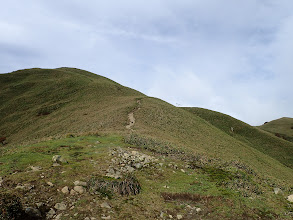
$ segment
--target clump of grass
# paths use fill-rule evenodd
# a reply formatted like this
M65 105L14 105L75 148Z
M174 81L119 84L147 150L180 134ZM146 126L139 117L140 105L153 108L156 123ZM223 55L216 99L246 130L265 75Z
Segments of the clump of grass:
M172 201L176 200L185 201L199 202L202 201L207 202L211 200L216 198L220 198L218 195L217 197L215 196L204 195L189 193L174 193L162 192L161 195L165 201Z
M154 139L150 138L143 137L136 134L132 134L124 138L124 142L128 144L134 145L141 148L148 150L152 152L158 153L163 155L178 154L184 154L185 152L181 149L169 143L165 142L158 141Z
M48 115L57 110L63 106L64 106L65 103L56 103L58 104L48 105L41 108L37 111L37 116L39 116Z
M97 194L101 196L102 197L108 197L109 199L113 198L114 194L116 193L123 196L134 195L135 195L139 194L141 190L141 186L139 182L135 176L130 175L120 180L114 180L109 178L101 177L95 177L91 178L88 182L88 190L93 194Z

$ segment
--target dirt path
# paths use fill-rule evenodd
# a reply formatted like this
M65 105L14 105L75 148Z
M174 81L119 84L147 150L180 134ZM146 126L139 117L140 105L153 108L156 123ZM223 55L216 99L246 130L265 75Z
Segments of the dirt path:
M141 103L140 100L137 100L137 102L138 106L131 112L128 114L128 119L129 123L126 127L127 129L132 130L131 128L135 125L135 121L134 112L138 111L139 109L140 111L140 107Z

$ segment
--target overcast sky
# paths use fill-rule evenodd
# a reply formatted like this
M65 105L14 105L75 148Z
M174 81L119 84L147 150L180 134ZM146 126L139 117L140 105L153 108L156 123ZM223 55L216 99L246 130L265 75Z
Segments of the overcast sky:
M123 85L139 90L147 95L157 97L178 106L191 106L207 108L228 114L252 125L259 125L265 122L282 117L293 117L293 0L124 0L12 0L6 1L0 0L0 73L5 73L20 69L36 67L44 68L73 67L84 69L107 77Z

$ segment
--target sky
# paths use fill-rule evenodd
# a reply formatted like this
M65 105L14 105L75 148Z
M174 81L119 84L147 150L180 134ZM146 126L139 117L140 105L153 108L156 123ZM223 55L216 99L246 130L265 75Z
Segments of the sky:
M293 0L129 0L28 0L24 1L16 0L0 1L0 73L8 73L16 70L36 67L43 68L74 67L90 71L109 78L123 85L137 90L147 95L162 99L176 106L201 107L225 113L252 125L258 125L282 117L293 117Z

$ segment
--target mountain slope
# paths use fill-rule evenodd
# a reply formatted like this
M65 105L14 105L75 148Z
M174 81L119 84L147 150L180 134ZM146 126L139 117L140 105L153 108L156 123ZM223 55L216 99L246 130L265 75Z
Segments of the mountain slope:
M261 129L269 132L272 133L278 137L280 137L286 140L293 142L293 118L284 117L279 119L271 121L272 122L267 122L264 124L257 127Z
M201 108L183 108L202 118L207 121L214 126L218 128L224 132L228 135L264 153L277 160L281 163L293 169L293 144L278 138L263 131L257 128L251 126L230 116L214 111L209 110Z
M71 68L61 68L53 70L45 69L33 69L17 71L12 73L0 75L0 135L8 137L9 143L18 143L31 140L35 138L40 138L70 133L94 132L100 129L106 130L110 129L117 131L122 130L127 122L127 109L132 107L135 97L140 97L144 95L136 91L120 85L104 77L95 74L80 70Z
M132 133L170 143L181 148L193 154L204 154L211 157L220 158L227 161L240 161L249 165L261 175L267 175L291 183L293 179L292 168L291 145L263 132L262 137L271 141L265 142L261 139L253 137L260 135L260 131L247 125L248 131L244 129L245 135L233 135L218 128L217 124L213 124L195 114L180 108L175 107L161 100L148 97L134 90L122 86L106 78L81 70L70 68L60 68L55 70L43 69L34 69L18 71L12 73L0 75L1 96L0 135L7 137L8 142L12 144L48 137L58 137L68 134L100 133L104 132L111 133L118 133L125 135ZM124 126L129 122L133 122L128 129ZM233 125L235 130L234 134L238 132L238 127ZM244 137L250 134L250 140ZM263 148L262 143L266 143Z
M0 144L0 219L162 219L174 218L181 219L292 219L293 205L287 198L292 192L293 173L292 168L292 144L275 136L268 132L250 126L229 116L205 109L191 108L179 108L159 99L148 97L139 92L122 86L104 77L75 68L61 68L57 69L31 69L0 75L0 138L6 137L8 144Z

